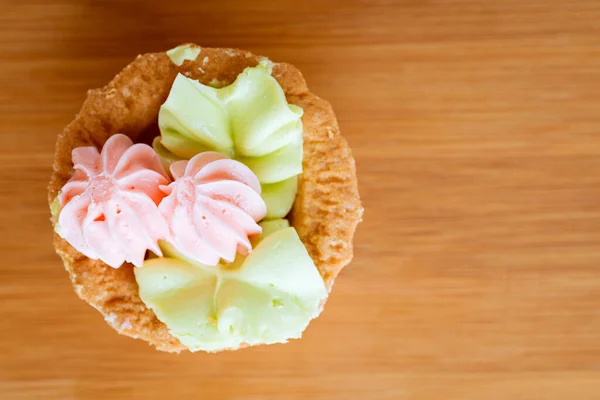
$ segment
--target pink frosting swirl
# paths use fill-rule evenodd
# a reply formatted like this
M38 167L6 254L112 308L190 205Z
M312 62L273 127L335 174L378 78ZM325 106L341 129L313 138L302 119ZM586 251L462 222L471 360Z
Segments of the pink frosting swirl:
M94 147L80 147L73 150L72 155L75 171L74 175L64 186L59 196L61 208L58 220L58 233L80 252L92 259L99 259L114 268L118 268L125 262L130 262L139 267L143 264L145 254L148 249L160 256L161 252L156 241L168 235L169 229L157 206L165 196L158 186L168 184L170 180L164 169L158 156L151 147L144 144L135 144L124 134L117 134L110 137L104 146L101 153Z
M159 209L167 221L170 228L170 237L168 241L182 254L204 265L217 265L221 258L228 262L233 262L237 253L246 254L252 249L248 236L261 233L261 228L257 223L266 215L266 205L260 195L261 187L257 177L248 167L219 153L213 152L205 152L194 156L190 161L178 161L172 164L170 169L175 181L169 185L160 187L167 195L159 205Z

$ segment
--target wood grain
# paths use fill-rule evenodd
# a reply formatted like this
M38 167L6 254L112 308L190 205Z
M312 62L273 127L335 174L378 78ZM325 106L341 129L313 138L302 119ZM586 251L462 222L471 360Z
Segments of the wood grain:
M73 1L36 2L0 2L0 227L2 260L0 271L0 399L147 399L151 398L304 399L584 400L600 398L600 58L600 4L596 1L523 0L387 1L184 1L109 2ZM77 299L53 249L45 196L55 137L79 109L87 89L103 85L138 53L167 49L186 40L209 46L239 47L295 64L303 71L312 91L331 101L357 160L365 217L356 237L356 260L340 275L324 314L312 324L301 341L216 355L188 354L177 356L155 352L142 342L116 335L93 309Z

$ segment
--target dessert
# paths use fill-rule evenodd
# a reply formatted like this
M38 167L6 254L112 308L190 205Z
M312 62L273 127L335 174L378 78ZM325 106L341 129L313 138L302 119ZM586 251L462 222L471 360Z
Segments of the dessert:
M141 55L120 73L104 88L90 91L81 111L58 138L49 192L57 253L61 256L78 295L100 311L108 323L120 333L147 341L160 350L173 352L230 350L253 345L277 343L300 337L309 322L321 312L335 278L352 257L352 237L362 215L352 154L340 133L330 104L310 93L300 72L289 64L273 62L241 50L203 48L189 43L166 52Z

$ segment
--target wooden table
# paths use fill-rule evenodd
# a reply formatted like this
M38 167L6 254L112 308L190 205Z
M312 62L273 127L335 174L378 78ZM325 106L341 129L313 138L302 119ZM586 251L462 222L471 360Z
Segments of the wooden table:
M309 399L538 400L600 399L600 5L597 1L532 0L480 1L360 1L144 2L58 1L29 4L4 0L0 6L0 227L2 259L0 273L0 399ZM365 217L356 237L356 259L340 276L324 314L312 324L301 341L216 355L158 353L142 342L114 334L98 313L77 298L52 247L46 194L55 137L77 112L88 88L100 87L139 53L162 50L190 40L205 46L236 46L299 66L313 91L332 102L357 160Z

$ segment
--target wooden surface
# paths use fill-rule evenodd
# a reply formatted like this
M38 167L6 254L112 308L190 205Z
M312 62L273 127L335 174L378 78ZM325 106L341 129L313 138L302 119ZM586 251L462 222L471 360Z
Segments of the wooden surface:
M187 2L113 2L74 1L32 2L3 1L0 6L0 227L2 259L0 273L0 399L9 399L359 399L488 400L521 399L600 399L600 24L600 4L595 0L407 1ZM103 85L139 53L167 49L186 40L209 46L241 47L300 67L313 92L331 101L357 160L365 218L356 236L356 259L340 276L324 314L311 325L301 341L216 355L194 354L172 355L156 352L142 342L114 334L97 312L76 297L52 247L46 192L55 137L78 111L87 89Z

